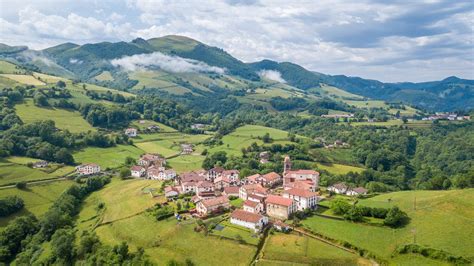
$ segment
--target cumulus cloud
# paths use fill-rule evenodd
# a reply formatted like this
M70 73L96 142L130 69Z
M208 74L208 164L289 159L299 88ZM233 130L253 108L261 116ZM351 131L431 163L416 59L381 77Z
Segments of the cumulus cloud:
M117 67L120 67L128 71L133 71L156 67L169 72L178 73L187 73L210 72L222 74L225 74L225 69L213 66L210 66L203 62L195 60L183 58L176 56L170 56L159 52L155 52L150 54L140 54L131 56L127 56L117 59L111 60L111 64Z
M276 81L282 83L286 83L286 82L282 77L280 72L275 70L267 70L266 69L259 71L257 74L261 77L271 80Z
M278 61L287 61L299 64L311 70L332 74L344 74L391 81L414 81L439 79L452 75L474 78L473 38L473 25L474 7L472 0L398 1L365 0L357 1L333 0L307 1L261 0L212 0L203 5L201 0L174 1L156 0L132 0L110 1L85 0L79 1L51 0L21 0L19 5L7 0L0 14L0 42L18 45L31 45L35 48L44 48L51 45L69 41L80 43L107 41L128 41L136 37L151 38L172 34L184 35L223 49L245 62L257 61L266 58Z

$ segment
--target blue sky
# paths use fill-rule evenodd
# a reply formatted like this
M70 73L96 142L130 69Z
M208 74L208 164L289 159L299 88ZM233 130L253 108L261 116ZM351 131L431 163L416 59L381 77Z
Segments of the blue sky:
M177 34L191 37L210 45L221 47L236 57L246 62L268 59L294 62L311 70L331 74L342 74L388 81L420 81L435 80L454 75L474 80L474 0L445 1L439 0L414 1L397 0L393 1L371 0L348 1L328 0L311 1L249 0L235 0L209 1L109 0L0 0L0 42L12 45L27 45L31 48L39 49L65 42L83 43L105 41L129 41L137 37L148 38Z

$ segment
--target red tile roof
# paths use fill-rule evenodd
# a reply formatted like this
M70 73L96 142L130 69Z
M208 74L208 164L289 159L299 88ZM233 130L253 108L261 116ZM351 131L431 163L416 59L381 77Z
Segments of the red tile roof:
M222 172L222 175L239 175L240 171L239 173L239 170L226 170Z
M245 177L246 180L250 180L254 182L256 182L259 177L260 179L261 175L259 174L255 174L250 176Z
M368 191L368 190L362 187L357 187L353 189L351 189L355 192L361 194L367 193Z
M259 203L254 201L248 200L246 200L243 205L249 206L253 208L257 207Z
M224 189L224 193L229 194L238 194L239 192L240 187L236 186L231 186L229 187L225 187Z
M222 197L211 198L213 199L207 199L200 202L204 205L204 206L209 207L221 205L228 204L229 202L228 198L226 197L220 196Z
M268 204L271 204L285 206L287 207L292 205L293 201L292 199L282 197L282 196L273 195L269 195L266 200L267 205Z
M262 215L245 211L243 210L237 209L231 214L231 218L247 222L256 223L262 219L263 217Z
M296 188L292 188L292 189L287 190L283 192L283 193L287 194L301 197L308 198L312 197L317 196L317 194L313 192L306 190Z
M144 168L141 166L135 166L137 165L131 167L131 171L140 171Z
M271 173L268 173L264 175L263 174L263 178L267 181L273 181L281 178L281 177L278 173L274 172L269 172Z

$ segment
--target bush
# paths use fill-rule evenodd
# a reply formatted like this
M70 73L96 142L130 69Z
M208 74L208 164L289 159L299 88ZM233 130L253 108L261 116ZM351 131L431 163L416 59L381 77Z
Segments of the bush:
M5 217L9 215L19 211L20 210L24 207L24 201L19 197L15 195L16 196L10 196L3 199L0 199L0 217Z
M409 218L407 214L399 209L397 205L389 210L384 221L384 225L386 225L394 228L401 227L407 224L409 220Z
M25 182L17 182L19 183L15 183L17 184L15 185L17 189L26 189L27 185L27 183Z

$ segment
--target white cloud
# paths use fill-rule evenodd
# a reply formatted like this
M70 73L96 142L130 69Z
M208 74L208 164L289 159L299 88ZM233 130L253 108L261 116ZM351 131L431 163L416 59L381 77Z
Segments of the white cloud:
M257 73L260 76L270 80L275 81L282 83L286 83L286 82L282 77L280 72L278 71L272 70L268 70L264 69L266 70L262 70Z
M180 73L187 73L210 72L224 74L226 70L221 68L207 65L206 63L200 61L173 56L166 55L159 52L155 52L150 54L141 54L130 56L126 56L119 59L111 60L111 64L117 67L120 67L128 71L135 71L152 67L159 67L159 68L169 72Z

